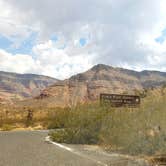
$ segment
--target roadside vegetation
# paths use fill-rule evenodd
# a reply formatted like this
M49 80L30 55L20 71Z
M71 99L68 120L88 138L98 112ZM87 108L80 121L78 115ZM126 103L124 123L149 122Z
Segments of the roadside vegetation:
M50 133L52 140L62 143L90 144L99 144L107 148L107 150L130 154L133 155L148 155L161 154L166 153L166 90L165 87L157 89L145 91L143 97L141 106L138 108L112 108L108 105L101 106L97 103L83 106L78 106L69 110L65 110L54 117L54 121L51 122L50 127L55 129L59 129L61 130L56 130Z
M49 134L52 140L58 142L63 143L86 144L99 144L105 148L109 151L114 151L134 155L148 155L161 154L166 153L166 87L161 87L163 88L158 88L144 91L143 93L138 91L135 93L142 96L140 108L113 108L108 105L100 105L99 103L95 103L83 105L78 105L72 108L55 108L49 109L42 107L31 107L27 108L7 106L1 106L0 111L0 126L1 130L13 130L13 128L27 127L31 127L35 129L53 129ZM32 118L29 112L30 109L32 112Z
M42 107L41 108L32 106L27 107L8 105L0 105L0 130L6 131L6 130L25 129L47 129L49 124L55 119L52 119L56 116L57 112L61 112L62 109L62 111L65 109L57 108L49 109Z

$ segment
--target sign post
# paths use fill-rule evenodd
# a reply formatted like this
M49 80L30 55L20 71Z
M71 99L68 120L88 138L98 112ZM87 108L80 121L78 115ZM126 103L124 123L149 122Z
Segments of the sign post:
M103 104L107 103L111 105L113 107L136 107L140 105L141 99L140 101L140 96L132 95L127 95L113 94L109 94L104 93L100 94L100 103Z

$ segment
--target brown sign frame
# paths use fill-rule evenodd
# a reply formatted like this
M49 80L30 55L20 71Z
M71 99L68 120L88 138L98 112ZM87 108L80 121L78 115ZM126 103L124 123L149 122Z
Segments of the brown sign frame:
M101 93L100 96L100 103L103 104L109 104L113 107L138 107L140 105L141 101L140 96L134 95L129 95L113 94Z

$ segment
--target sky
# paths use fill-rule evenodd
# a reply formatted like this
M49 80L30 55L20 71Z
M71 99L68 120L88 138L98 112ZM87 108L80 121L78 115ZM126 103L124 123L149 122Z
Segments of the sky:
M117 67L121 67L139 71L144 70L155 70L166 71L166 0L0 0L0 70L4 71L22 73L30 73L46 75L60 79L65 79L77 73L83 72L97 64L105 64Z

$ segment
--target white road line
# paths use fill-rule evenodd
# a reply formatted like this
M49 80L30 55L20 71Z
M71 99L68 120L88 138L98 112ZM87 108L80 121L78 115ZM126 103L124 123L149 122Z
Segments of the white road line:
M49 136L47 136L46 138L45 136L45 141L57 146L68 151L81 157L87 158L88 159L102 166L108 166L108 165L98 160L93 159L89 157L88 156L81 153L71 148L58 143L51 141Z

